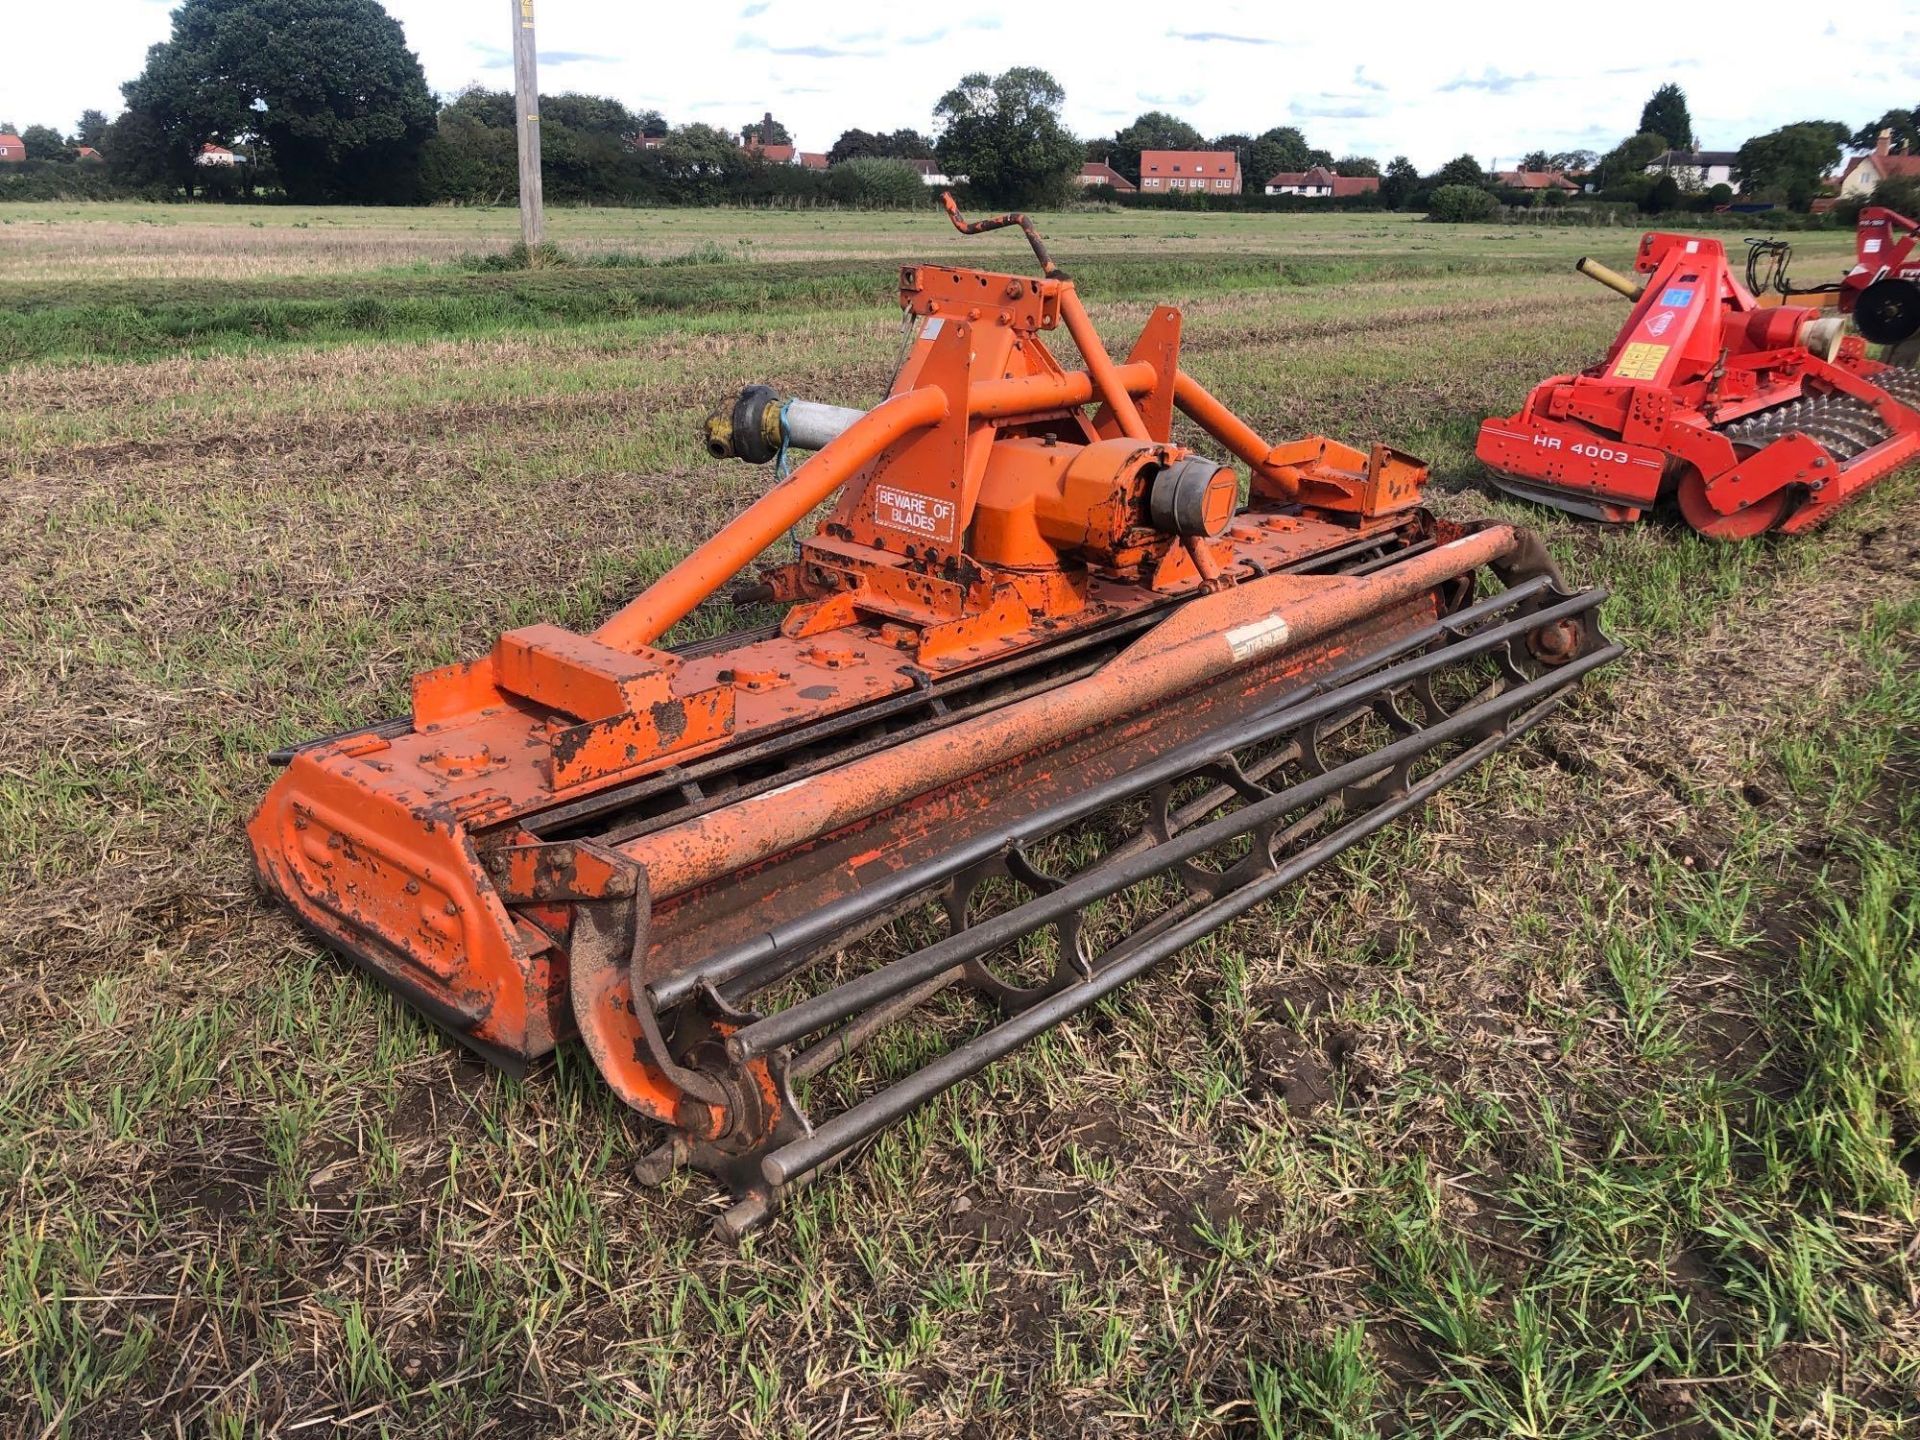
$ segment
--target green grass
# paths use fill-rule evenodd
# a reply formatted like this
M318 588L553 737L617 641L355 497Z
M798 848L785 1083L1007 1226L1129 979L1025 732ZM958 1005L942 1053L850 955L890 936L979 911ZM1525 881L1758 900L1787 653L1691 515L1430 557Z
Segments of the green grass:
M1920 1092L1920 601L1914 477L1894 480L1809 538L1728 550L1654 524L1608 533L1482 495L1469 454L1474 422L1605 343L1620 311L1563 269L1589 237L1318 220L1269 231L1231 219L1068 216L1047 223L1116 349L1158 299L1182 303L1190 368L1268 433L1379 437L1432 458L1436 506L1539 524L1570 576L1610 587L1607 623L1633 650L1544 731L1293 891L911 1117L736 1253L708 1237L712 1190L696 1176L640 1191L625 1167L651 1141L574 1049L522 1081L488 1074L278 916L253 890L238 833L275 745L394 711L410 674L536 618L588 624L762 491L765 473L708 462L691 438L705 406L751 379L851 403L879 393L900 343L884 297L890 267L955 244L929 220L568 215L557 244L651 263L476 273L458 259L509 239L504 216L343 211L353 282L292 272L315 255L268 237L227 293L193 273L93 274L62 299L0 240L6 323L48 325L13 371L0 440L11 486L0 512L0 1387L0 1434L942 1434L1899 1436L1920 1422L1913 1260ZM224 211L117 207L33 221L84 272L92 233L229 226ZM351 297L423 308L417 332L326 329ZM224 305L313 305L310 331L221 331ZM756 260L667 265L730 231L752 227ZM924 1058L933 1037L905 1028L864 1056L876 1072ZM124 329L61 329L89 306L132 312ZM194 322L139 338L142 306ZM129 248L113 266L185 264Z
M19 247L21 272L0 296L0 366L47 359L144 358L367 338L401 340L495 335L669 313L811 312L886 304L905 245L926 258L1022 266L1025 252L1008 242L964 242L930 216L736 212L561 212L537 267L505 242L498 211L323 211L312 220L368 267L351 278L297 269L298 247L276 264L251 253L288 241L290 211L259 209L240 229L235 207L20 205L0 208L0 274L7 274L9 243ZM1043 215L1056 244L1089 256L1080 281L1090 299L1123 299L1448 276L1558 273L1595 247L1623 262L1634 237L1622 232L1424 225L1407 217L1222 216L1203 219L1153 212ZM118 238L128 232L183 230L221 255L232 247L233 265L183 277L179 257ZM37 275L25 264L45 242L102 247L108 260L77 286L72 275ZM445 260L379 265L437 241ZM498 248L448 253L444 242L498 236ZM1801 244L1818 255L1834 249L1834 237L1814 236ZM274 230L272 243L254 233L253 224ZM850 244L867 254L841 259Z

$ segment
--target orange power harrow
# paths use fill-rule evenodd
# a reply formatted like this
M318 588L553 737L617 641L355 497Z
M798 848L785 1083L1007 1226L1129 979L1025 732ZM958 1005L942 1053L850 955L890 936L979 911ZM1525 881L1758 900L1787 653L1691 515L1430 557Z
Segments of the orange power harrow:
M722 1229L739 1235L878 1130L1360 842L1539 721L1579 678L1618 653L1594 624L1600 592L1569 593L1535 539L1506 525L1449 526L1417 507L1424 468L1382 446L1364 454L1323 438L1268 444L1180 368L1181 315L1157 308L1124 362L1108 357L1074 289L1028 226L1042 275L905 266L899 292L916 334L888 397L868 412L788 400L757 386L707 423L709 447L745 458L814 451L735 520L591 635L539 624L507 632L484 657L417 676L411 717L298 747L250 825L261 875L307 924L482 1054L517 1067L576 1034L623 1101L665 1128L642 1179L692 1163L732 1192ZM755 588L785 608L777 625L668 649L661 637L825 502L826 518ZM1247 468L1251 481L1174 437L1176 411ZM1042 339L1063 324L1082 360L1066 369ZM861 1047L904 1023L920 1027L910 1046Z

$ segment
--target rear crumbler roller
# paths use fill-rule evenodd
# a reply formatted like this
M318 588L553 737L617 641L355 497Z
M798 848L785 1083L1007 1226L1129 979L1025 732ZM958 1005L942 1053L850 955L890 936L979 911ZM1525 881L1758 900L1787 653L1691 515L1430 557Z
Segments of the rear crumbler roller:
M1798 431L1818 441L1837 460L1844 463L1890 438L1893 432L1870 405L1852 396L1831 392L1817 396L1809 395L1719 428L1719 432L1736 445L1753 452Z
M1873 377L1873 383L1901 404L1911 408L1920 408L1920 370L1906 367L1891 367L1881 371Z
M676 1140L641 1164L654 1181L684 1162L727 1173L737 1198L719 1224L732 1237L758 1226L783 1197L841 1160L876 1132L1259 904L1407 813L1538 724L1583 676L1621 653L1593 628L1602 590L1566 595L1538 576L1339 668L1282 701L867 893L858 893L746 945L706 958L650 997L706 1005L726 1019L725 1057L737 1068L764 1062L785 1099L790 1122L751 1154L722 1159ZM938 1055L846 1094L831 1072L856 1068L860 1047L953 989L984 1002L986 1023ZM842 962L847 937L871 931L875 916L903 931L941 937L793 999L795 981ZM1594 642L1574 658L1543 664L1528 637L1587 634ZM773 996L789 996L778 1008L755 1009Z

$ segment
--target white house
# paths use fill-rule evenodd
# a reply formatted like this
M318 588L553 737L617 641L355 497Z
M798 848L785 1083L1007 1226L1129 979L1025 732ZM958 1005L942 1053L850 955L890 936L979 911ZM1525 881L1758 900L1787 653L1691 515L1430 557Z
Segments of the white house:
M924 185L936 188L946 188L955 183L953 179L941 171L937 160L927 159L912 159L905 162L917 169Z
M1734 176L1737 152L1670 149L1653 158L1644 169L1648 175L1671 174L1680 190L1692 192L1706 191L1716 185L1725 184L1737 195L1740 191L1740 183Z
M204 144L195 158L195 165L230 167L240 163L242 158L226 147L209 142Z
M1317 198L1342 198L1378 192L1380 183L1379 176L1340 176L1324 166L1316 165L1303 172L1279 172L1270 177L1263 188L1267 196L1296 195Z

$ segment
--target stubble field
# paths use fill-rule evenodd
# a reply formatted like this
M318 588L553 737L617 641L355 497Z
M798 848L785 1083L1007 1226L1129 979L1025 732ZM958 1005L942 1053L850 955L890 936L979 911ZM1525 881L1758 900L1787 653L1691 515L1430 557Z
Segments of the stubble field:
M887 285L897 261L958 256L1021 267L1012 241L961 242L939 217L563 211L553 236L580 264L541 272L488 269L512 231L509 213L20 205L0 215L0 706L0 1435L953 1434L1900 1436L1920 1424L1920 489L1902 475L1808 539L1724 549L1660 523L1612 533L1489 497L1470 455L1475 423L1605 345L1620 302L1568 272L1583 251L1625 268L1636 232L1429 226L1398 218L1080 214L1041 219L1114 346L1161 300L1183 305L1189 369L1266 433L1381 438L1433 461L1435 508L1536 524L1572 578L1612 589L1605 622L1632 652L1538 733L1422 813L891 1132L738 1251L709 1235L714 1196L698 1177L642 1190L626 1169L653 1138L571 1050L520 1082L489 1073L305 937L255 890L239 830L280 745L402 711L408 677L535 619L591 624L761 490L765 472L707 460L694 427L711 402L751 380L846 405L881 395L901 340ZM1798 273L1838 272L1846 237L1798 236Z

